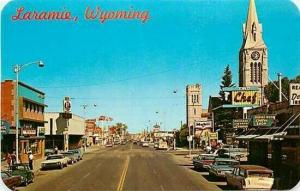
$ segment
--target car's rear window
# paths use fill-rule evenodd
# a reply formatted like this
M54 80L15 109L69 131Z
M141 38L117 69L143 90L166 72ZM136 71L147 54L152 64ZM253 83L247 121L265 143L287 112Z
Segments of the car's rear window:
M49 156L45 159L47 160L60 159L64 158L63 157L63 156L58 155L56 156Z
M251 177L265 177L270 178L274 176L272 175L274 174L265 172L257 171L248 171L248 176Z

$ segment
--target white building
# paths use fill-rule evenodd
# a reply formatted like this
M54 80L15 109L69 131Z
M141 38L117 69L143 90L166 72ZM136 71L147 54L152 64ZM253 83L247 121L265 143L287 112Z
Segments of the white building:
M45 125L45 132L46 142L45 147L48 148L53 148L56 146L61 150L67 150L73 148L77 148L81 147L82 143L82 138L85 134L85 119L77 115L73 114L72 115L70 119L66 119L59 113L61 112L46 112L45 115L45 121L48 121Z

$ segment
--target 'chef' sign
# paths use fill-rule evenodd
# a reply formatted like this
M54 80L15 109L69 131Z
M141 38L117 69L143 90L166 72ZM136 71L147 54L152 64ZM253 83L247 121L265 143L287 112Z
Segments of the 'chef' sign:
M300 83L290 83L290 87L289 102L290 105L300 105Z
M256 106L254 105L259 105L260 97L260 92L258 91L248 91L250 90L246 91L242 90L240 91L233 91L232 94L232 104L235 105L251 105Z

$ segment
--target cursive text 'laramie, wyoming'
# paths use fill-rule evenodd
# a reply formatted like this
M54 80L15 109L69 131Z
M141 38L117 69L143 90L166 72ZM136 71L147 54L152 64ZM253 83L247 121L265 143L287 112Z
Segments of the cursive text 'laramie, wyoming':
M96 6L95 9L91 9L90 7L86 7L84 14L84 19L87 21L92 21L96 20L100 22L101 23L103 23L109 20L138 20L142 22L143 23L147 22L149 18L149 11L132 10L134 9L132 8L131 8L127 10L103 10L98 6ZM33 20L44 21L48 20L67 21L77 21L78 17L72 15L71 11L64 9L60 11L38 11L34 10L34 11L27 10L26 11L24 7L20 7L16 10L16 14L11 17L13 21L29 21Z

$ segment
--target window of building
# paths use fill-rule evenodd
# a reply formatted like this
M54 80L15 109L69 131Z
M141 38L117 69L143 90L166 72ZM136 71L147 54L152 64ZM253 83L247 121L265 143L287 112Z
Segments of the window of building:
M258 66L258 82L261 82L261 63L259 61Z
M257 64L255 61L254 66L254 82L258 82L257 79L258 81L257 75L257 71L258 73L257 68Z
M194 108L194 115L196 115L196 108Z
M250 81L253 82L254 82L253 75L254 71L253 68L253 64L251 61L250 66Z

